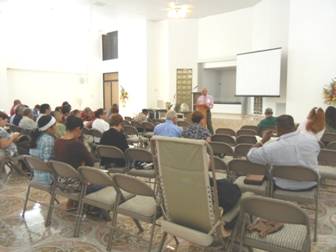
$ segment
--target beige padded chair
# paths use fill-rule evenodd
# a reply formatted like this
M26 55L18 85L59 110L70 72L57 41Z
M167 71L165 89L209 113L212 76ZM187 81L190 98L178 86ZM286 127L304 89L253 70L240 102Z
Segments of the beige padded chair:
M249 151L253 146L253 144L243 143L241 144L237 144L234 149L234 158L239 158L244 157L246 158Z
M39 158L27 155L24 155L23 158L24 161L31 171L34 171L47 172L53 175L53 171L47 163L40 159ZM43 191L48 192L49 194L53 194L52 193L55 188L55 183L52 184L54 185L47 185L39 183L33 180L33 176L32 176L28 186L24 204L22 215L22 217L24 217L28 202L31 188L34 188ZM46 225L50 224L46 222Z
M212 136L211 137L211 141L216 142L220 142L225 143L231 146L235 146L236 144L235 138L233 136L224 134L216 134Z
M307 214L298 206L290 202L268 198L257 196L250 196L241 200L239 222L241 223L240 246L240 251L243 251L243 245L248 246L250 249L255 248L267 251L278 252L310 252L311 244L309 220ZM272 221L284 223L284 227L279 231L268 235L264 238L262 238L255 232L248 232L246 228L249 220L258 217Z
M52 191L52 197L50 203L48 213L47 222L48 226L51 223L52 215L54 207L54 202L57 194L69 199L76 201L80 201L80 192L65 192L60 189L59 186L58 178L60 177L78 179L79 181L83 181L80 174L75 168L68 164L63 162L50 160L48 163L50 167L55 175L55 190ZM79 214L79 208L77 208L77 214Z
M246 143L249 144L256 144L257 142L257 140L255 136L249 135L239 135L238 137L237 135L236 142L238 144Z
M168 234L178 237L203 247L209 247L216 241L224 243L220 229L224 223L229 222L234 219L239 209L239 204L229 212L221 216L221 211L218 206L217 189L216 183L210 187L209 172L209 158L210 160L210 171L214 180L216 177L212 151L210 146L203 140L195 140L179 138L174 138L154 136L151 141L154 141L157 162L153 162L158 166L161 197L163 199L162 206L164 213L164 220L160 221L163 235L159 249L161 252Z
M315 181L317 185L316 187L310 190L304 191L289 191L280 189L276 187L272 180L271 187L271 193L273 198L283 199L284 200L293 201L304 204L309 204L313 203L315 206L314 232L314 241L317 241L318 210L319 192L320 181L320 177L317 171L313 170L313 169L301 166L273 166L270 171L271 178L281 178L291 180L304 182L305 181Z
M257 135L257 131L250 129L241 129L237 131L236 136L246 135L251 136L255 136Z
M117 226L117 215L120 214L136 219L140 221L146 222L151 224L150 238L149 242L148 251L150 252L152 247L153 240L156 221L161 215L160 208L160 204L158 200L155 195L154 191L146 184L140 180L130 176L121 174L117 174L113 176L113 180L116 187L119 188L117 195L116 205L115 203L116 208L113 213L112 226L109 237L109 240L107 248L108 251L111 251L112 247L113 233ZM121 190L130 194L135 195L135 197L123 202L122 199Z
M100 160L103 158L121 159L125 161L125 166L123 167L103 167L105 168L112 172L116 172L121 173L127 172L127 168L126 164L127 162L126 157L123 151L118 148L114 146L106 145L98 145L96 151L97 155Z
M112 176L108 175L108 171L92 167L82 166L78 168L83 180L83 184L80 197L78 214L76 219L76 223L74 233L74 237L78 237L80 229L81 221L83 216L84 204L92 206L103 209L109 212L114 209L116 203L117 197L117 193L119 189L115 187L115 185L112 179ZM95 192L86 195L87 185L88 183L92 184L105 186L105 188ZM122 202L134 196L126 192L120 192L122 197L120 202Z
M319 163L319 172L321 176L321 179L329 179L336 180L336 150L332 149L321 149L319 155L318 159Z
M238 186L242 192L252 192L259 195L268 196L269 194L270 186L268 178L268 166L253 163L248 160L244 159L234 159L228 164L229 168L229 172L231 176L237 178L234 180L234 184L238 185ZM245 184L244 181L247 175L265 175L265 181L261 184L263 185L253 185Z
M233 129L229 128L218 128L215 130L215 134L224 134L232 136L236 136L236 133Z

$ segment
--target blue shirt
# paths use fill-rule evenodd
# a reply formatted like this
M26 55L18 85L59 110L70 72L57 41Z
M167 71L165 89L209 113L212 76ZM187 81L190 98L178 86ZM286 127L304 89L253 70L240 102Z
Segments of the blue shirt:
M164 136L171 137L181 137L182 133L182 129L174 124L171 120L166 120L165 122L158 125L154 128L154 135Z

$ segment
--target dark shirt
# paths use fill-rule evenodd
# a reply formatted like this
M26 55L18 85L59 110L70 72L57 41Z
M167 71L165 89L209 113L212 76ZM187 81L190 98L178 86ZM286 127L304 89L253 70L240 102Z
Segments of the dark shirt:
M55 142L55 151L54 149L55 160L61 161L67 163L71 165L75 168L77 169L78 167L82 165L93 166L94 162L93 158L84 145L80 140L74 139L69 140L61 139L57 139Z
M203 139L205 140L211 136L211 135L208 129L204 128L199 124L198 123L194 123L185 130L182 132L182 136L186 138L197 139Z
M258 125L257 124L258 129L258 133L262 133L263 130L268 129L275 128L276 126L276 117L271 116L269 117L268 117L260 121Z
M110 128L110 129L104 132L100 142L101 145L110 145L118 148L124 152L125 150L129 148L125 135L117 130L113 128ZM118 166L125 166L125 161L121 159L114 159L102 158L101 163L103 165L108 165L111 163L113 163Z
M15 115L13 119L13 123L14 125L19 126L20 120L21 122L22 116L20 115Z

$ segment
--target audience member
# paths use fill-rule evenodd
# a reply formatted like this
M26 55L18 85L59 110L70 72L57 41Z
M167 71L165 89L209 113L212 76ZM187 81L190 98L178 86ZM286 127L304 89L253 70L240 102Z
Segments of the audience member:
M104 110L104 109L101 108L96 111L95 112L95 119L92 124L92 128L97 130L101 132L102 133L108 130L110 127L109 123L106 122L107 118L106 113Z
M333 106L328 106L325 112L325 118L326 128L326 132L331 133L336 133L336 108Z
M20 122L19 123L19 127L20 127L27 130L32 130L36 128L37 128L37 124L33 119L33 111L29 108L25 108L23 112L23 116Z
M33 119L36 121L39 116L40 112L40 106L41 105L37 104L34 106L33 113Z
M305 122L301 123L298 128L298 130L305 134L310 134L314 136L315 136L318 141L321 139L323 134L325 130L325 115L323 109L321 108L314 107L309 113Z
M66 128L63 122L63 113L59 111L55 111L54 114L54 116L56 120L56 125L55 136L56 138L60 138L64 136L66 129Z
M82 111L81 116L81 117L83 121L84 127L88 128L92 128L92 124L95 117L93 111L92 112L91 108L87 107Z
M51 112L51 108L49 104L45 103L46 104L42 104L40 107L40 113L38 119L37 117L37 121L41 116L45 115L49 115Z
M109 145L114 146L124 151L129 148L125 135L122 133L123 127L122 123L123 119L121 115L117 114L118 115L113 115L110 121L111 128L103 133L103 135L100 141L100 144L105 145ZM125 164L124 160L120 159L108 159L104 158L101 160L101 164L108 168L111 163L112 163L117 166L125 166Z
M21 104L17 106L16 105L15 113L11 118L11 119L10 123L14 125L19 126L19 124L23 116L23 112L27 107Z
M5 113L0 111L0 157L9 156L14 156L17 152L17 148L14 142L19 136L20 134L17 132L10 134L4 129L4 128L8 122L8 115Z
M63 122L65 122L65 121L70 114L71 110L71 105L66 102L64 102L62 106Z
M49 115L44 115L39 118L37 124L38 128L33 133L31 147L30 152L29 150L30 155L37 157L45 162L53 159L54 155L55 135L54 137L55 130L56 120L53 116ZM46 172L38 171L34 171L34 175L33 180L39 183L50 185L53 180L52 174Z
M258 126L257 124L258 130L258 134L262 136L264 130L269 129L275 129L276 127L276 117L273 117L273 110L270 108L266 108L265 113L264 111L265 118L259 122Z
M16 99L17 100L14 100L13 104L10 110L10 116L13 116L15 113L17 106L22 104L20 100Z
M148 110L146 109L142 109L142 112L141 112L137 115L134 117L134 121L139 122L137 123L142 123L147 121L148 119Z
M77 109L76 109L72 111L71 112L70 114L76 117L81 118L81 111Z
M119 114L119 108L118 104L112 104L112 106L110 110L107 118L110 119L112 118L112 116Z
M186 138L199 139L210 141L211 134L209 130L208 129L201 126L202 119L203 120L205 120L204 116L201 112L197 111L194 111L192 114L191 121L192 119L193 124L187 128L187 129L182 132L182 136Z
M317 158L320 150L320 147L315 137L309 134L303 134L296 130L293 117L289 115L283 115L276 118L277 128L277 133L279 137L279 140L275 142L264 144L272 137L272 131L270 130L265 133L261 142L256 144L248 153L247 157L252 162L265 165L298 165L307 167L307 169L314 169L318 171L318 162ZM276 186L282 189L295 191L300 190L307 190L317 185L315 182L305 182L286 180L287 179L274 178Z
M182 129L176 125L177 120L177 116L175 111L171 110L167 112L166 117L166 121L163 123L158 124L154 129L154 135L164 136L171 137L181 137L182 133Z

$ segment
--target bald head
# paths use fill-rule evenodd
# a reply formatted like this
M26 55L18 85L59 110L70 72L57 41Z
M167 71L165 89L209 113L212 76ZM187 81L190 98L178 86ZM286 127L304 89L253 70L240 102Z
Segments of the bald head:
M166 119L169 120L170 120L174 122L176 121L177 117L177 115L175 111L173 110L169 110L166 115Z
M203 88L201 92L202 94L202 95L206 96L208 93L208 89L207 88Z

